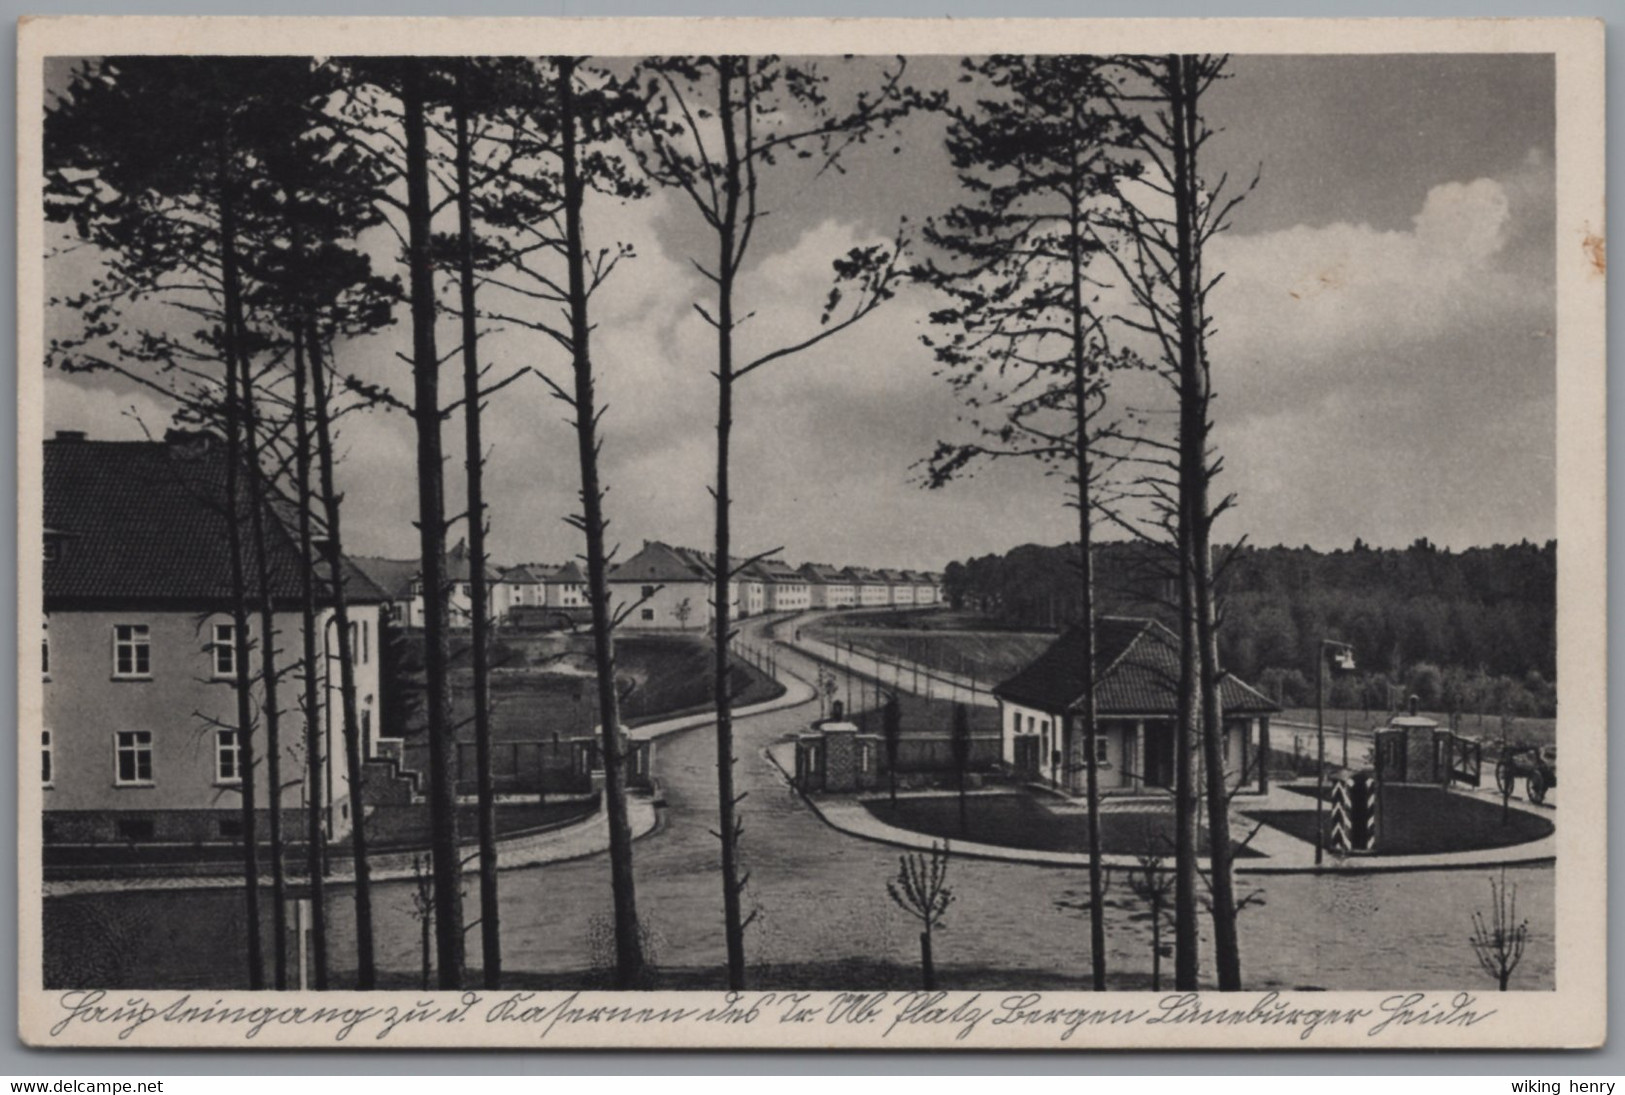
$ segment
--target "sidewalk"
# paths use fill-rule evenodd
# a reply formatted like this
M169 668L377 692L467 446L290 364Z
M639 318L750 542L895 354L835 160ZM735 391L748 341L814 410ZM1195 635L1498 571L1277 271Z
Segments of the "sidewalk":
M498 841L498 867L503 871L565 861L597 854L608 848L608 815L601 809L580 822L557 829ZM245 886L241 872L214 876L153 875L112 878L55 880L44 882L41 890L46 898L108 892L225 889ZM428 849L395 851L369 856L370 877L374 883L414 879L414 856L427 860ZM652 797L628 797L628 817L634 840L647 835L659 827L659 812ZM326 880L329 885L346 885L354 880L353 862L348 859L333 859ZM471 841L462 843L465 874L477 873L476 844ZM269 872L262 873L262 883L269 885Z
M579 822L556 829L500 840L498 846L498 869L505 871L574 860L607 852L609 844L608 817L602 809ZM241 872L214 876L178 876L161 874L113 878L52 880L42 884L45 898L104 892L241 888L244 884ZM804 704L816 698L813 686L792 672L780 666L777 678L787 686L782 696L732 711L735 720ZM627 729L629 737L637 741L650 741L715 724L715 711L701 712ZM414 879L413 856L426 857L427 849L383 853L368 857L373 882ZM634 841L655 832L661 825L663 812L658 793L651 796L628 796L628 815ZM348 859L334 859L327 880L331 884L345 885L353 880L353 866ZM464 873L477 872L477 861L466 859ZM466 856L471 856L477 847L472 841L462 844ZM658 750L654 763L658 772Z
M1260 856L1234 859L1234 874L1324 873L1341 875L1463 869L1548 863L1556 859L1557 834L1524 844L1500 848L1431 855L1326 857L1319 868L1314 863L1314 846L1268 825L1261 825L1248 847ZM861 796L801 796L827 825L850 836L912 850L928 851L943 839L893 826L878 819L863 804ZM1023 849L959 840L948 841L952 855L1042 866L1084 868L1089 864L1088 854ZM1260 823L1243 815L1244 810L1303 808L1303 797L1276 785L1267 796L1238 797L1231 809L1232 834L1244 834ZM794 742L779 742L763 751L790 784L794 767ZM1108 868L1138 868L1138 856L1121 854L1103 854L1101 863ZM1512 807L1549 818L1551 812L1513 801ZM1206 869L1205 856L1197 862Z

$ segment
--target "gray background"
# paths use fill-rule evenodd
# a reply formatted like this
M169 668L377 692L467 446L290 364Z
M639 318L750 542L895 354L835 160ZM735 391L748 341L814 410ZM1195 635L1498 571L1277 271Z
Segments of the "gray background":
M1610 1009L1610 1045L1602 1051L1576 1054L1367 1052L1358 1058L1329 1052L1284 1053L914 1054L794 1054L490 1052L470 1053L399 1051L256 1052L251 1062L237 1052L40 1051L16 1042L16 949L8 945L0 958L0 1075L143 1076L234 1073L371 1075L375 1074L790 1073L1048 1073L1139 1074L1271 1073L1459 1074L1575 1076L1625 1074L1619 1008ZM0 85L15 88L16 18L25 14L448 15L692 15L1128 17L1167 16L1612 16L1620 9L1608 0L1570 0L1562 5L1505 0L1326 0L1314 6L1282 0L1229 0L1204 4L1194 0L1088 0L1078 3L1009 0L889 0L881 4L780 0L629 0L600 4L473 0L456 4L403 0L283 0L251 6L216 0L30 0L0 0L7 40L0 54ZM16 938L16 847L12 839L0 839L0 941ZM0 252L13 257L0 276L0 328L15 330L14 219L0 217ZM0 573L8 575L3 594L8 615L15 616L15 507L0 507ZM1625 908L1619 860L1625 844L1625 817L1616 809L1609 822L1609 908ZM16 711L16 629L0 629L0 706ZM7 169L0 173L0 209L14 206L15 110L2 112ZM0 442L0 474L15 485L15 421L5 415ZM0 817L16 817L16 781L0 778ZM1610 997L1625 1000L1620 956L1609 947ZM1608 402L1612 421L1625 421L1625 388L1615 385ZM10 354L0 361L0 390L15 390L15 358ZM1610 119L1609 169L1614 177L1620 160L1615 119ZM1625 451L1625 431L1610 436L1609 464L1616 467ZM1606 32L1611 55L1625 40L1616 19ZM1608 760L1611 783L1625 774L1618 748ZM1618 74L1609 71L1607 98L1620 102ZM1609 672L1625 663L1625 647L1614 643ZM1619 309L1610 307L1612 336L1621 332ZM1611 476L1610 507L1625 488ZM1618 304L1617 278L1608 292L1610 305ZM1618 618L1616 597L1609 595L1610 619Z

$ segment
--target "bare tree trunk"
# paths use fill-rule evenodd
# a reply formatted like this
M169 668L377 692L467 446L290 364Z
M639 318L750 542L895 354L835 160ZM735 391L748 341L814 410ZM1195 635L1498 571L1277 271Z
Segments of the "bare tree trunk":
M490 696L489 689L490 611L486 569L486 528L483 483L484 458L481 425L482 415L473 253L471 148L464 60L459 61L456 108L456 166L459 230L459 279L464 371L464 418L465 422L474 709L476 749L481 932L484 987L498 989L501 981L501 953L494 789L492 779Z
M1210 869L1209 885L1215 934L1215 958L1220 991L1240 991L1241 977L1228 815L1229 797L1223 765L1224 724L1218 655L1211 510L1207 456L1210 427L1211 385L1205 348L1205 316L1200 293L1191 292L1194 309L1185 319L1197 338L1193 381L1200 408L1197 435L1185 443L1190 451L1192 479L1190 485L1194 523L1195 586L1209 814ZM1182 78L1185 168L1184 191L1176 196L1194 211L1200 199L1197 160L1200 93L1195 68L1187 63ZM1193 286L1202 285L1202 247L1193 234L1189 262Z
M1082 287L1084 275L1081 198L1075 137L1073 153L1073 187L1070 199L1070 303L1073 349L1073 395L1076 405L1075 469L1080 547L1079 569L1081 608L1079 626L1083 636L1082 665L1082 721L1086 787L1092 984L1097 993L1106 990L1106 975L1103 880L1097 755L1096 640L1092 546L1091 477L1088 400L1088 377Z
M336 633L340 679L340 700L351 826L350 836L353 862L357 975L357 989L371 991L376 985L369 856L365 829L364 762L358 711L353 647L342 560L341 497L335 486L332 412L321 343L314 323L307 325L307 350L310 358L320 476L320 489L327 535L326 550L334 629Z
M317 641L316 563L310 510L315 501L311 463L310 399L304 330L294 331L295 389L295 489L299 507L298 530L300 552L302 673L306 758L306 865L312 914L310 936L312 941L313 987L320 992L328 988L325 878L326 870L326 834L324 784L326 769L321 723L322 710Z
M1241 979L1228 808L1230 799L1223 764L1224 719L1221 699L1209 545L1203 521L1203 534L1198 537L1196 585L1203 721L1204 765L1206 770L1210 853L1209 893L1214 931L1215 962L1220 991L1240 991ZM1198 507L1206 496L1205 489L1198 497Z
M1207 461L1210 427L1211 385L1205 348L1205 316L1202 304L1202 246L1194 231L1186 237L1180 267L1189 274L1189 312L1182 313L1182 325L1193 332L1195 352L1188 379L1198 412L1191 437L1181 436L1190 480L1181 489L1190 491L1193 536L1194 587L1199 654L1203 736L1209 820L1210 866L1209 888L1215 935L1215 959L1220 991L1239 991L1241 982L1228 807L1230 801L1223 764L1224 724L1217 640L1216 601L1211 533L1213 518L1208 484L1212 473ZM1176 182L1176 200L1190 210L1184 221L1193 224L1201 197L1199 176L1196 168L1200 101L1199 75L1188 59L1181 67L1178 93L1184 104L1180 115L1183 126L1183 167Z
M225 500L232 594L234 688L236 696L238 762L244 850L246 944L249 988L256 991L265 987L259 885L253 719L248 636L249 607L240 510L243 463L243 408L241 394L248 366L243 354L241 331L241 293L236 246L236 215L223 153L220 174L222 186L221 213L221 254L227 367Z
M1193 57L1175 58L1172 74L1175 174L1172 180L1177 213L1181 354L1180 495L1187 522L1196 649L1186 651L1187 660L1194 654L1199 680L1202 748L1208 810L1211 909L1215 936L1215 957L1220 990L1235 991L1240 989L1240 969L1229 833L1228 798L1223 761L1224 723L1220 691L1213 579L1208 455L1210 392L1201 291L1202 277L1201 244L1195 226L1201 199L1196 165L1199 118L1199 75Z
M443 491L442 411L440 406L435 324L436 315L423 62L415 57L403 60L402 100L405 123L409 281L413 336L414 414L416 428L422 587L425 607L424 633L425 699L428 745L438 986L443 989L461 989L464 978L464 943L460 855L456 801L456 753L448 696L449 628L444 542L446 528Z
M285 866L283 860L279 674L277 667L275 607L267 540L266 515L268 500L260 464L259 426L250 373L245 368L242 380L246 471L250 479L249 504L259 596L261 674L265 725L269 854L271 858L274 987L279 991L287 988L287 942Z
M576 427L581 480L581 527L585 535L588 589L591 612L605 774L604 796L610 834L610 858L616 953L615 987L625 989L639 987L647 975L636 902L630 827L627 814L625 761L621 745L618 695L616 687L610 596L607 582L608 558L598 458L601 443L597 435L598 417L590 350L590 324L581 219L585 191L578 160L573 58L560 58L556 77L561 114L565 200L566 246Z
M1152 978L1151 991L1156 992L1161 992L1161 941L1162 927L1161 922L1162 908L1159 903L1153 902L1151 907L1152 919Z
M715 665L716 743L722 878L729 989L740 992L745 986L745 963L737 847L740 831L733 777L734 758L729 677L730 608L729 581L731 566L729 473L733 383L732 338L737 219L740 196L740 159L734 128L733 79L732 62L725 58L719 66L720 114L726 160L725 203L719 230L718 307L717 319L718 349L717 475L715 489Z
M1200 730L1200 638L1197 620L1196 562L1197 524L1191 482L1202 471L1199 447L1193 473L1190 439L1199 436L1201 416L1205 413L1194 379L1200 367L1196 332L1189 321L1195 313L1196 275L1193 257L1194 225L1190 203L1176 200L1177 284L1180 317L1180 449L1178 542L1180 581L1181 663L1176 746L1176 889L1175 980L1177 990L1195 990L1198 981L1197 916L1198 791L1195 746ZM1168 58L1175 176L1172 182L1176 195L1190 193L1187 162L1183 58L1172 54Z

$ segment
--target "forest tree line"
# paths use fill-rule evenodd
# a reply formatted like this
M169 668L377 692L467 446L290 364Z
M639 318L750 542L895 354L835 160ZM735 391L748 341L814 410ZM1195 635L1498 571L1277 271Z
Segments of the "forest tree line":
M1223 599L1219 646L1223 666L1289 707L1314 704L1316 647L1321 637L1342 640L1354 646L1357 669L1327 676L1328 705L1386 712L1415 694L1425 710L1551 717L1556 705L1556 542L1497 545L1453 551L1420 539L1403 549L1369 547L1357 538L1351 548L1323 552L1307 546L1220 549L1220 594ZM944 571L949 603L983 614L1003 627L1058 629L1078 620L1075 543L1052 547L1033 545L950 563ZM1099 611L1168 616L1159 581L1137 544L1107 543L1095 548Z

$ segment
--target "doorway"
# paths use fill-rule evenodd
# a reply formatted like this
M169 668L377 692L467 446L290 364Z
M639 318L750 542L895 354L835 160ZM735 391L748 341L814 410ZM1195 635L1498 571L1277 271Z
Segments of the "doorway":
M1145 722L1144 727L1144 785L1148 787L1171 789L1174 781L1174 758L1172 726L1165 722Z

